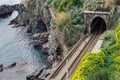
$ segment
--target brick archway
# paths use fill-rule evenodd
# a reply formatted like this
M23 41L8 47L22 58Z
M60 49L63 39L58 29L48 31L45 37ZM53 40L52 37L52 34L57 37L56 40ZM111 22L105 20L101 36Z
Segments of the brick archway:
M98 17L102 18L105 22L106 26L106 29L108 29L110 25L110 13L108 12L100 12L88 11L83 12L85 13L84 16L85 20L85 24L86 30L85 28L85 33L91 34L91 24L93 20L97 17Z

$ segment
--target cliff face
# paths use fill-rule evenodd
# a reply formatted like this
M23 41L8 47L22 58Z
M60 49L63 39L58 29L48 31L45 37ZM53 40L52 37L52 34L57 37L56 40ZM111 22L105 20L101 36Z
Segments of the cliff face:
M21 9L19 18L18 18L21 24L22 22L26 27L27 25L26 30L29 34L30 33L37 33L41 32L39 33L47 31L49 27L50 17L49 13L46 6L44 6L45 2L44 0L24 0L24 3L22 0L22 4L24 4L24 8L22 9Z
M23 0L21 4L22 4L25 6L21 8L19 12L21 14L18 17L18 22L23 25L26 26L25 29L26 32L31 33L32 33L32 38L33 36L34 41L32 41L33 44L38 46L43 51L49 55L48 58L48 60L50 63L51 64L57 60L58 60L58 55L61 55L61 53L66 52L67 52L67 50L66 46L64 42L65 38L64 34L60 32L55 29L54 30L54 26L52 23L51 25L52 21L52 20L55 14L55 10L56 11L54 7L50 6L48 6L46 1L48 0Z

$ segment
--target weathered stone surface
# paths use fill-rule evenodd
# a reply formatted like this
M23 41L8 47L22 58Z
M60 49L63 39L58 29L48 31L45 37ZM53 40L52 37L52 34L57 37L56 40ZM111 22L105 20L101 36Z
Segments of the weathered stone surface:
M52 54L48 56L48 61L50 65L50 67L51 67L55 59L55 55Z
M1 6L0 7L0 18L5 18L10 15L11 15L14 9L12 6L7 5L3 5Z
M32 39L39 39L41 33L36 33L32 35Z
M51 70L46 67L42 67L39 71L37 71L33 74L26 76L26 80L44 80L51 72Z
M17 10L19 12L21 7L24 5L17 4L15 5L4 5L0 6L0 18L5 18L10 15L11 15L14 10Z
M47 27L48 21L46 24L45 21L42 20L44 19L42 13L42 9L44 4L44 0L36 0L32 1L28 0L27 5L25 2L25 7L21 6L18 8L20 8L19 11L19 15L17 19L18 23L22 23L25 24L26 27L27 25L26 32L31 33L41 33L47 31ZM46 20L48 20L47 17Z
M0 15L3 15L13 11L15 9L11 6L7 5L4 5L0 6Z
M103 19L104 19L104 20L106 24L107 30L109 26L110 28L110 13L108 12L100 12L88 11L83 12L85 13L84 17L85 21L86 33L87 31L89 35L91 31L91 24L94 18L95 19L97 17L99 17Z
M48 37L49 33L45 32L41 33L36 33L32 35L32 39L33 39L30 43L31 46L32 44L35 48L37 46L42 47L42 45L48 42ZM42 49L41 47L40 49Z

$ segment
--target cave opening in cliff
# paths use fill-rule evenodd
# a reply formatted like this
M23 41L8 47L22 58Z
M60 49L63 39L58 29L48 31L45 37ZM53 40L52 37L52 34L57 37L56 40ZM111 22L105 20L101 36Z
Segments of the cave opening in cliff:
M106 31L106 24L104 19L100 17L97 17L93 19L90 27L91 27L91 34L96 33L96 32L99 33L104 33L102 32Z

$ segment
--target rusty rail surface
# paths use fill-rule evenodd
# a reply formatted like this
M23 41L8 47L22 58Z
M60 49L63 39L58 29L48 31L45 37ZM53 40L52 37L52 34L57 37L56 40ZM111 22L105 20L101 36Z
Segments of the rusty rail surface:
M75 70L78 65L78 64L85 53L88 52L89 49L88 49L93 42L94 44L97 40L96 41L94 40L98 38L97 35L98 34L93 34L95 35L92 35L89 41L83 48L79 53L78 55L72 63L68 68L69 73L68 76L71 76ZM62 71L62 67L63 69L66 64L66 61L70 59L74 54L78 48L80 45L81 47L81 45L83 42L87 37L88 36L82 36L72 49L70 51L68 54L62 61L57 68L50 76L49 80L56 80L54 79L59 73L61 69ZM61 79L59 80L65 80L66 76L67 76L67 72L62 73L65 75L61 76Z

